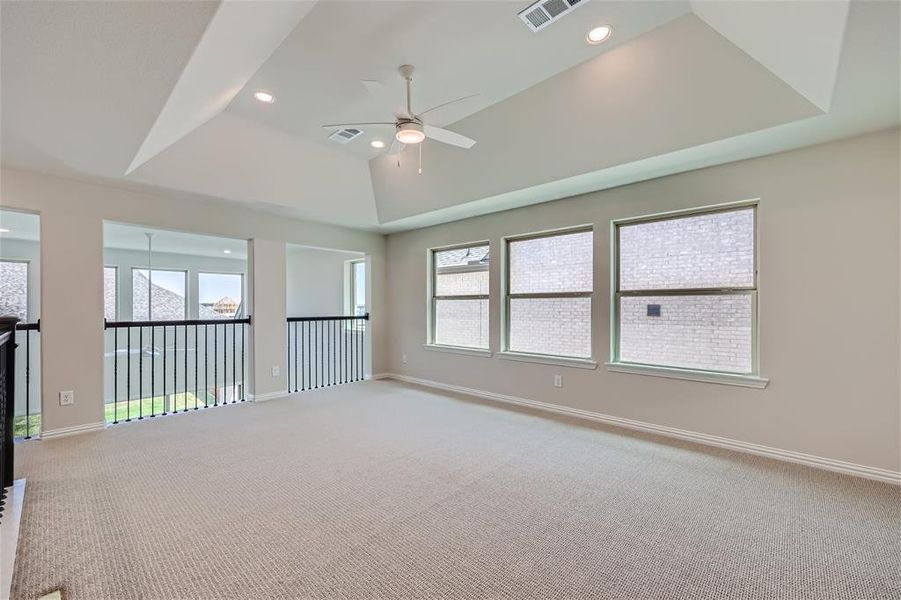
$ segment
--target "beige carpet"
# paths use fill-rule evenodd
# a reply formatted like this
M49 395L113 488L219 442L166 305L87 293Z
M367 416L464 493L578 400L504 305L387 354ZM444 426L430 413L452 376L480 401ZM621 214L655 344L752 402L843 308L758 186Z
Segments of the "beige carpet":
M121 425L103 432L18 446L17 476L28 478L20 548L14 579L14 598L33 598L60 587L68 600L311 598L817 598L899 598L899 516L901 493L891 486L768 460L494 407L381 380L347 385L260 404L243 404Z

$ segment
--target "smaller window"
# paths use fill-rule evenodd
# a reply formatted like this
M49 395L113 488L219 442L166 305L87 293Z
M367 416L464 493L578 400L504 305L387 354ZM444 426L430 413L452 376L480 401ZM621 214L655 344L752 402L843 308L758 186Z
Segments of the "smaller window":
M116 321L118 313L118 268L114 266L106 266L104 269L104 316L107 321Z
M186 283L187 275L185 271L153 269L150 274L146 268L132 268L133 284L132 312L134 320L184 320L186 316ZM148 314L148 303L151 309Z
M203 320L212 319L226 319L239 318L243 313L243 275L232 273L198 273L198 297L199 301L198 318Z
M0 260L0 315L17 317L22 322L27 322L28 312L28 292L29 266L27 261Z
M431 329L429 342L437 345L489 349L489 271L490 261L489 244L483 243L474 245L431 251L431 297L430 316Z
M349 278L348 286L349 292L348 300L351 313L354 316L361 316L365 315L367 311L366 304L366 265L364 259L350 261Z

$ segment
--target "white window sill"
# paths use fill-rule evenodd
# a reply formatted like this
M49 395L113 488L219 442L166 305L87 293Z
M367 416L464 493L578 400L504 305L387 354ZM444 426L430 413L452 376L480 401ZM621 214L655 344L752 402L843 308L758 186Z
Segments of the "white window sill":
M764 389L770 380L753 375L749 375L709 372L696 370L616 362L606 362L607 371L641 375L662 377L685 380L720 384L754 388Z
M492 357L492 352L488 349L455 346L425 343L423 346L426 350L458 354L483 357Z
M597 369L598 363L590 359L544 355L506 351L502 351L497 353L498 358L509 360L569 367L588 369Z

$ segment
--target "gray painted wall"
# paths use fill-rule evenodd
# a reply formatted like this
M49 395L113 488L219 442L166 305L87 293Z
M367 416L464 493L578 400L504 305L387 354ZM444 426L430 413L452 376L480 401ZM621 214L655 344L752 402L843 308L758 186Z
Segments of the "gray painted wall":
M839 142L691 172L553 202L388 236L389 335L387 370L418 378L530 399L896 471L901 461L899 442L899 234L899 130L893 129ZM495 257L503 236L587 223L594 224L594 295L592 307L594 359L603 364L609 355L610 220L740 200L759 197L760 372L771 384L762 390L610 372L603 366L590 370L429 351L422 347L426 339L426 249L488 238ZM500 260L491 260L490 348L499 350ZM553 388L554 374L563 374L563 388Z
M363 258L361 254L289 246L286 256L287 280L287 312L289 316L329 316L347 314L344 304L344 295L347 282L345 267L346 261Z

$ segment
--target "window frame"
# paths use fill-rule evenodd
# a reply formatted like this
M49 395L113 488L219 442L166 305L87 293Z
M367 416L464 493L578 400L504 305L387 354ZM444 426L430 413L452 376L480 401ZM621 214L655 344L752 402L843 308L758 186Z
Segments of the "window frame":
M490 287L491 269L491 240L481 240L428 248L427 253L427 337L425 345L427 349L479 356L491 356L491 348L492 342L490 333L491 311ZM436 284L436 255L440 252L478 247L488 246L489 266L488 270L489 289L487 294L474 294L447 296L440 296L435 294ZM435 338L437 300L486 300L488 304L489 317L488 326L488 347L450 345L437 343Z
M595 240L593 223L582 224L528 233L505 236L502 240L502 268L501 337L501 350L498 357L505 359L593 369L598 366L595 360L594 325L593 319L588 325L591 348L590 356L586 358L551 354L521 352L510 349L510 299L527 298L567 298L588 297L591 301L590 315L594 316L595 308L594 291L596 286L595 267ZM510 278L510 244L516 242L579 233L592 232L592 290L587 292L511 293Z
M131 266L131 315L132 321L136 321L134 312L135 306L134 281L134 271L137 270L176 272L184 274L185 288L184 317L182 320L190 320L191 316L190 310L191 304L190 298L191 292L191 280L190 275L191 271L187 269L153 267L149 269L146 265L142 266ZM141 319L141 321L163 321L159 319L151 319L152 313L152 307L148 307L148 312L147 319Z
M117 265L103 264L104 271L107 269L113 269L115 273L114 292L114 316L111 322L115 322L119 320L121 314L120 299L120 292L119 285L120 287L119 266ZM109 321L105 315L104 316L105 320ZM132 285L132 297L133 295L133 283Z
M348 268L347 274L348 278L348 288L349 292L348 299L348 314L352 316L363 316L355 314L356 303L355 303L357 291L356 278L356 266L362 263L364 271L364 279L366 275L366 259L363 258L347 260ZM365 286L364 288L364 315L368 310L368 306L365 295Z
M759 199L745 200L618 219L610 221L611 266L610 275L610 358L606 365L612 371L652 375L717 383L725 383L750 387L765 387L768 381L760 376L759 335ZM753 269L753 286L631 290L620 291L620 226L674 220L709 214L738 211L752 209ZM680 367L649 363L635 363L620 360L620 299L625 297L670 296L696 296L701 295L733 296L751 295L751 371L747 373Z
M200 285L201 275L220 275L239 276L241 279L241 296L239 304L239 308L246 308L245 298L247 291L245 286L246 282L245 272L225 271L197 270L194 274L196 278L197 286L197 295L195 307L196 311L195 316L199 319L201 305L200 300ZM244 318L237 314L232 317L223 317L224 320ZM153 269L156 270L177 270L175 269ZM187 302L187 293L186 300Z
M0 262L23 264L25 265L25 318L19 323L29 323L32 311L32 270L31 259L23 258L21 259L1 257Z

